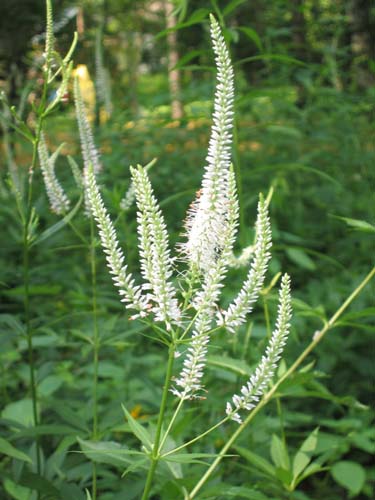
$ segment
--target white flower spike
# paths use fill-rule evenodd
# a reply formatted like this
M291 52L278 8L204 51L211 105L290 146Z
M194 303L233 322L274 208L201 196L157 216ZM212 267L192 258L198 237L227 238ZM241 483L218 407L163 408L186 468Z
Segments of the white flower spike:
M263 197L261 195L258 205L258 214L255 228L256 234L254 256L249 269L248 275L238 295L230 305L226 311L223 311L218 314L218 324L223 325L230 331L233 332L246 320L246 316L252 311L254 305L257 300L264 281L271 255L270 250L272 243L272 237L267 205Z
M80 138L84 166L83 171L83 181L85 197L85 203L86 213L90 215L90 204L86 194L87 192L88 172L92 167L94 174L99 173L102 168L99 157L99 154L95 145L93 135L90 124L88 120L82 96L78 78L76 77L74 81L74 95L76 114Z
M38 152L39 160L47 194L52 212L60 215L64 214L69 210L70 202L55 174L55 163L63 144L50 156L49 155L44 135L42 133L40 139L38 146Z
M172 261L169 250L167 229L161 212L153 192L152 187L145 168L138 165L138 169L130 167L132 176L138 210L137 216L142 275L146 282L142 287L148 291L149 299L154 305L152 309L155 315L155 320L164 321L168 330L172 323L178 324L181 316L176 297L176 291L170 281L172 274Z
M210 337L209 333L212 326L212 321L215 313L215 309L221 294L222 283L225 277L231 257L236 234L238 215L238 204L234 172L231 170L229 173L228 205L227 210L228 218L224 221L223 230L223 238L225 243L221 253L217 258L217 260L205 274L202 289L196 294L193 304L197 312L195 323L190 345L187 351L180 376L175 382L175 386L170 390L181 399L187 399L198 397L203 388L201 381L204 371Z
M246 384L241 389L241 395L234 395L232 398L232 403L228 402L226 408L226 412L229 417L240 424L242 420L239 412L245 410L250 411L257 405L259 401L273 377L280 359L290 331L290 323L292 312L291 304L290 281L289 275L285 274L282 279L279 294L278 314L275 328L265 352L254 373Z
M86 191L92 212L98 226L102 246L105 253L108 266L114 283L119 289L119 293L122 297L122 302L125 302L127 308L131 308L138 311L137 316L143 317L146 316L148 308L147 298L142 295L141 287L135 285L134 280L131 274L127 273L127 266L124 264L125 258L118 241L115 230L102 200L93 169L89 168L87 174L87 180Z
M216 58L217 74L217 83L214 106L213 121L205 171L200 192L200 197L195 200L188 214L186 222L187 236L187 241L181 245L181 251L191 266L198 269L203 273L211 268L225 243L222 228L227 215L228 199L228 181L231 162L231 151L233 120L234 86L233 70L227 48L218 23L211 15L211 37Z

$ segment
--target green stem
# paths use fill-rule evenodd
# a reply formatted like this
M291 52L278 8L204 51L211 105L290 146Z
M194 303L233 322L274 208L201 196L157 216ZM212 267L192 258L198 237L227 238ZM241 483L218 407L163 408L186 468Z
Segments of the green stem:
M160 458L160 454L159 452L161 435L166 406L173 370L175 350L175 344L173 341L169 347L169 351L167 367L160 409L157 424L156 432L151 455L151 464L148 473L143 493L141 500L147 500L151 489L157 465Z
M319 342L323 339L326 334L333 326L337 320L346 309L368 283L375 275L375 266L350 295L325 325L321 331L315 333L313 339L306 348L284 374L265 395L257 406L247 417L234 433L223 447L214 461L190 493L188 499L192 500L209 478L233 444L243 431L258 413L271 399L280 386L301 364L305 359L314 349Z
M98 438L98 380L99 358L100 341L98 332L97 311L97 284L96 261L96 244L93 219L91 216L90 223L90 252L91 274L92 296L93 333L93 412L93 418L92 437L95 442ZM97 496L97 471L96 464L93 462L92 485L92 500L96 500Z
M24 217L22 217L23 225L23 269L24 291L24 307L26 334L27 340L30 383L30 388L32 403L34 426L39 425L38 410L38 401L35 370L35 363L33 341L33 333L31 323L30 296L30 227L32 216L32 176L37 164L37 151L42 128L43 116L40 114L33 143L32 159L27 184L26 207ZM39 437L36 437L36 452L37 472L40 476L41 470L41 450ZM43 94L46 93L44 88Z
M266 324L267 338L270 339L272 335L272 332L270 320L269 309L266 295L264 295L263 298L263 303L264 313Z
M33 334L31 326L30 307L30 272L29 251L28 228L28 224L24 227L23 250L23 261L24 273L23 277L24 281L24 303L25 323L27 340L30 383L30 388L32 401L32 405L34 425L35 426L39 425L38 412L38 403L36 382L35 369L35 363L33 343ZM40 442L38 437L36 437L36 450L37 472L39 475L41 472L41 457Z
M179 413L182 407L184 400L185 399L180 399L180 400L173 415L167 428L161 441L159 448L159 452L160 454L162 450L166 440L170 432Z
M229 420L229 417L227 416L203 433L197 436L191 440L168 452L162 455L163 459L165 457L173 454L201 439L222 425L228 420Z

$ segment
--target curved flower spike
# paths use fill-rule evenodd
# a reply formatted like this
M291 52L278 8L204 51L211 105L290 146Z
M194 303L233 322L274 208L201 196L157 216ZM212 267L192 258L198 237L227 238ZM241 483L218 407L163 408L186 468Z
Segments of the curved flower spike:
M86 197L87 189L88 170L92 167L94 174L99 173L102 168L99 157L99 154L95 145L93 135L90 124L88 120L85 107L82 96L78 79L77 76L74 80L74 95L76 114L81 144L82 153L84 166L83 171L83 179L85 198L86 213L90 215L90 205L87 195Z
M250 378L246 385L241 388L241 395L234 395L232 398L232 403L228 402L226 408L226 413L231 419L241 423L242 421L239 411L244 410L250 411L255 408L273 377L285 346L290 329L290 322L292 314L291 302L290 281L289 275L285 274L282 279L279 294L278 314L275 328L265 352L253 375Z
M49 199L51 210L57 214L65 214L68 210L70 206L70 202L55 174L55 163L62 145L50 156L48 155L48 151L44 135L42 133L40 139L38 146L38 154L42 173L46 189L47 195Z
M147 315L148 307L147 298L142 295L141 287L135 285L134 280L131 274L127 273L127 266L124 264L125 258L118 241L114 227L103 203L99 189L97 185L93 168L88 168L87 177L86 191L92 212L98 227L102 246L105 253L107 262L114 284L119 288L119 292L122 297L122 302L126 303L126 308L136 309L139 313L132 318L134 319L138 316L143 317Z

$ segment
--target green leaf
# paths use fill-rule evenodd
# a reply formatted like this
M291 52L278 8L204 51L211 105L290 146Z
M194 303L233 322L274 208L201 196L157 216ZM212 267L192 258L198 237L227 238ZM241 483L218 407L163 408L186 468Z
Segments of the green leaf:
M249 0L232 0L232 1L226 4L222 11L223 16L226 16L234 10L240 5L248 1Z
M8 478L4 478L4 480L3 484L6 491L11 497L17 500L30 500L31 493L30 489L24 487L20 485L15 483Z
M126 417L131 430L136 437L140 440L147 450L152 451L152 441L150 436L146 429L135 419L133 417L126 409L122 404L122 408Z
M194 11L187 21L177 24L172 28L167 29L162 31L157 34L156 39L163 37L167 35L172 32L191 26L195 24L200 23L205 19L206 19L209 13L209 10L204 8L200 8Z
M51 498L58 500L62 500L59 492L51 482L38 474L29 471L25 469L23 469L21 477L18 480L18 484L26 487L41 493L49 498L53 497Z
M85 490L86 494L86 500L92 500L92 498L90 493L88 489Z
M93 441L83 440L77 437L77 441L79 442L82 452L92 461L98 463L103 463L119 467L127 466L133 462L133 457L140 455L145 456L143 452L128 449L120 445L119 443L111 441Z
M273 434L271 442L271 456L273 461L276 466L287 471L289 470L290 466L290 462L287 450L285 445L279 437L275 434Z
M174 67L172 70L179 69L183 69L186 64L196 58L202 55L207 53L207 51L203 50L192 50L180 58L178 62Z
M347 223L347 225L351 227L355 230L362 231L362 232L375 233L375 226L372 224L364 220L355 219L349 218L344 217L334 216L336 218L342 220Z
M259 455L245 448L238 446L234 446L234 449L244 458L251 464L271 477L275 477L275 467L269 462L265 459Z
M79 200L73 209L65 216L59 221L55 224L41 233L39 237L33 242L31 246L36 245L44 241L59 231L69 223L73 218L79 209L82 203L83 197L81 196Z
M148 457L143 456L142 458L134 460L133 458L131 465L128 466L124 471L120 477L124 477L128 474L140 469L148 470L149 461Z
M267 61L270 60L283 63L290 64L294 64L302 66L306 66L306 63L295 58L281 54L263 54L261 55L253 56L242 59L234 63L234 67L241 65L245 63L261 60Z
M202 461L198 459L205 458L213 458L218 456L217 454L201 453L176 453L162 457L162 460L170 462L183 463L189 464L190 463L202 463L206 464L207 463ZM232 456L234 455L226 455L225 457Z
M225 500L229 498L233 498L236 500L242 498L250 500L279 500L264 494L254 489L249 486L233 486L229 484L225 483L218 483L216 485L206 489L204 496L200 497L202 500L207 499L211 500L216 499Z
M14 447L13 445L6 440L0 437L0 453L22 461L25 461L29 463L33 463L31 459L28 455Z
M255 30L251 28L247 27L242 27L242 26L237 28L237 30L241 31L243 33L251 40L252 40L259 50L262 51L263 49L261 40L259 36Z
M207 362L209 366L217 367L226 370L233 372L243 377L251 375L252 372L250 367L243 361L238 359L232 358L225 356L209 356Z
M330 469L327 467L323 467L321 462L319 461L315 461L308 465L307 467L304 471L302 475L300 475L296 481L295 480L294 486L296 486L305 479L310 476L319 472L324 471Z
M363 467L359 464L355 462L349 461L342 461L335 463L331 469L331 473L336 482L348 490L354 495L358 494L361 490L364 484L366 477L365 471Z
M319 433L319 428L316 428L307 438L303 443L300 448L297 452L294 458L293 463L292 469L293 473L293 482L295 482L300 474L303 472L310 462L312 454L316 450L318 431Z
M300 451L307 453L312 453L315 451L317 444L319 429L317 426L310 434L305 440L301 446Z
M49 295L55 295L59 293L62 289L61 285L55 284L57 285L33 285L29 287L29 295L33 296L44 295L48 296ZM16 297L25 295L25 286L18 286L11 289L1 292L8 297Z
M15 438L28 437L32 437L36 435L40 436L47 435L73 435L77 434L77 429L65 425L43 424L37 426L26 428L18 432L15 436Z
M45 397L49 396L58 390L62 385L64 381L60 376L56 375L49 375L39 384L38 389L39 394Z
M2 418L6 419L13 420L25 426L31 426L34 424L33 409L33 404L31 399L23 399L18 401L8 404L4 409L1 414Z
M292 248L288 247L287 249L286 247L286 253L290 260L296 264L300 267L308 270L313 271L317 268L314 262L302 249L296 248Z

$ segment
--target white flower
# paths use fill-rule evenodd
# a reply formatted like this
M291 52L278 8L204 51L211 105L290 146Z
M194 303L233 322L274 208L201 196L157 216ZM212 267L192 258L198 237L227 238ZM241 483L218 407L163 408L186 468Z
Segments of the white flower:
M87 193L87 185L88 171L92 168L95 174L99 173L102 168L99 157L99 154L96 148L92 131L90 126L82 97L78 78L76 77L74 81L74 95L76 114L80 138L84 166L83 171L83 176L84 192ZM85 197L85 205L87 214L90 214L90 204L86 195Z
M137 215L141 268L142 274L146 282L143 286L144 290L149 290L148 297L154 304L152 309L156 320L165 322L168 330L171 323L179 323L181 316L176 297L176 291L170 280L172 273L172 262L168 245L168 235L165 222L153 192L146 170L139 165L137 169L131 167L131 171L138 210Z
M102 246L106 256L107 263L115 285L119 288L119 292L122 297L122 302L126 303L126 307L136 309L139 313L132 318L139 316L146 316L148 308L147 298L142 295L141 287L135 285L134 280L131 274L127 272L127 266L124 264L125 258L118 241L115 230L102 200L93 169L89 168L87 174L86 192L93 215L97 223Z
M55 163L63 144L49 157L44 135L42 133L40 139L38 146L38 154L42 173L46 189L47 195L49 199L51 210L57 214L63 214L67 212L70 206L70 202L58 180L55 173Z
M197 312L197 316L195 321L193 334L188 348L180 375L175 382L175 387L170 390L181 399L186 399L200 396L196 396L203 388L201 380L203 376L206 361L209 339L210 339L209 332L211 328L216 306L220 297L222 287L222 283L226 274L236 234L238 213L238 204L234 174L232 170L229 173L229 180L227 216L222 229L224 242L224 246L221 253L217 256L216 260L206 272L203 279L202 288L196 295L193 301L193 305Z
M272 244L270 223L266 201L261 197L258 204L258 212L256 224L256 235L254 255L247 277L238 295L225 311L218 313L218 324L223 325L232 332L244 322L247 314L251 312L263 285L268 265L271 255L269 251Z
M222 228L227 217L229 172L231 163L230 154L232 139L234 91L233 76L233 71L228 51L217 21L211 15L211 34L214 52L216 56L217 76L217 83L214 106L213 121L205 171L199 197L194 201L188 214L186 223L187 241L181 245L181 251L192 267L196 267L203 273L212 266L225 244Z
M232 398L232 403L228 402L226 406L226 413L231 419L241 423L242 421L239 411L244 410L250 411L256 406L273 377L282 354L290 329L290 323L292 311L291 306L290 281L289 275L285 274L282 279L279 294L278 314L275 328L265 352L260 362L252 375L246 385L241 388L241 395L234 395Z

